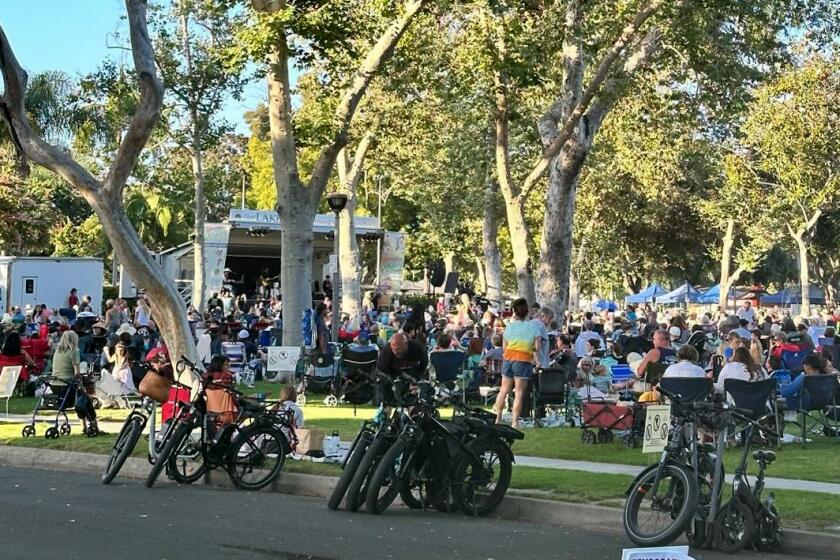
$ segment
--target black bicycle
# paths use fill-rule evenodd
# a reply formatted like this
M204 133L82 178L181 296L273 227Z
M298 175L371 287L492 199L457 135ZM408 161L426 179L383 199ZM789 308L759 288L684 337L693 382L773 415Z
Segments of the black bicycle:
M426 491L427 497L421 495L420 502L421 506L428 502L440 509L449 509L451 505L469 514L482 515L489 513L501 502L509 486L512 473L513 455L510 446L514 440L524 437L523 433L506 426L499 426L471 416L466 416L462 422L445 422L440 420L435 397L435 388L430 382L412 380L417 389L417 400L410 413L403 413L404 426L397 438L381 458L368 483L365 500L368 513L381 514L407 486Z
M191 402L180 402L172 423L174 427L165 438L160 456L147 477L146 485L151 488L165 466L168 475L178 483L192 483L201 478L209 469L224 468L235 485L241 489L258 490L272 483L282 470L289 444L280 427L291 425L292 421L288 414L279 414L266 408L267 403L250 399L234 389L212 382L185 357L178 362L179 374L189 367L200 379L197 397ZM220 390L228 392L235 397L238 413L236 419L219 426L215 417L206 410L206 390Z
M781 547L783 535L779 513L775 505L775 496L772 492L762 500L766 468L773 463L776 457L773 451L762 449L756 451L751 455L758 465L758 472L754 486L751 489L747 475L747 461L753 442L765 440L769 437L779 437L776 433L752 419L742 417L749 425L743 433L743 450L734 477L732 489L732 497L722 508L715 521L713 532L715 548L728 553L735 553L751 545L759 551L778 552Z

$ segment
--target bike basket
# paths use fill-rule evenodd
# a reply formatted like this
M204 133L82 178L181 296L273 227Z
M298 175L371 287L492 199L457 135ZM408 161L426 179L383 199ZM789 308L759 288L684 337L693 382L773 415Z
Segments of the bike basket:
M154 372L150 371L142 379L138 388L139 393L152 399L160 403L166 402L169 396L169 392L172 385L166 378Z

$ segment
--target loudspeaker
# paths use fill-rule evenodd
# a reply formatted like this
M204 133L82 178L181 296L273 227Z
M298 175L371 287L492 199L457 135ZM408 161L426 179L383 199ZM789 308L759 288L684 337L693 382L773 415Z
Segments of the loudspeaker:
M429 267L429 280L431 285L435 287L440 287L444 284L445 278L445 264L441 261L433 261Z
M444 293L449 293L454 294L457 288L459 280L459 272L451 272L446 276L446 280L444 289Z

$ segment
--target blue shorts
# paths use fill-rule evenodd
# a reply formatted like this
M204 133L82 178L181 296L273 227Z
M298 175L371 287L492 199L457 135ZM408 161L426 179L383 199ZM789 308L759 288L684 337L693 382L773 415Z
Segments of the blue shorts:
M504 361L502 368L502 377L515 378L530 379L532 375L534 367L534 364L530 362L516 361Z

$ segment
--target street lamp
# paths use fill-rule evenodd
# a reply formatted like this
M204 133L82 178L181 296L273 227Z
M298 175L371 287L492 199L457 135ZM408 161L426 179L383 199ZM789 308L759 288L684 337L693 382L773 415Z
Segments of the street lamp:
M334 229L334 251L336 263L336 271L333 286L333 290L332 309L333 307L331 330L333 342L337 342L338 338L341 304L341 290L342 286L339 253L340 248L339 231L339 215L346 207L348 200L347 194L341 193L332 193L327 196L327 202L330 209L335 214Z

